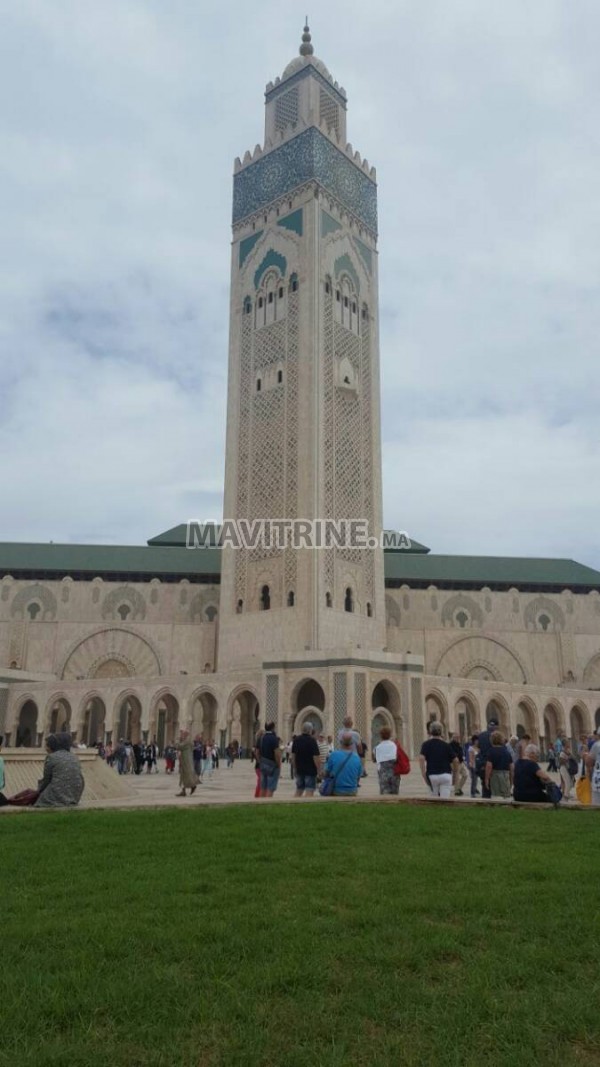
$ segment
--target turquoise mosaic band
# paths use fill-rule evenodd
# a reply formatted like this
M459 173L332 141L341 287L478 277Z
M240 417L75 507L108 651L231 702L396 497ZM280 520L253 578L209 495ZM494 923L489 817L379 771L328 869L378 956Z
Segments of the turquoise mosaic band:
M314 126L267 154L234 175L233 224L262 209L307 181L314 180L360 220L375 237L377 232L377 184Z

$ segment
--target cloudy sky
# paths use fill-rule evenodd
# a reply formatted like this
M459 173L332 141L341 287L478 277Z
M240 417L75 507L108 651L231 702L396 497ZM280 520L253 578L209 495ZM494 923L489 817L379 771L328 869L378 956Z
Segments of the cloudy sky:
M221 515L224 442L232 159L263 139L263 89L298 51L303 11L287 0L266 0L257 8L230 0L0 0L0 199L3 217L0 298L0 540L138 543L187 518ZM349 94L348 139L379 169L381 337L385 521L442 552L572 557L600 567L599 416L600 311L599 70L600 7L596 0L372 0L367 5L332 0L311 18L316 51Z

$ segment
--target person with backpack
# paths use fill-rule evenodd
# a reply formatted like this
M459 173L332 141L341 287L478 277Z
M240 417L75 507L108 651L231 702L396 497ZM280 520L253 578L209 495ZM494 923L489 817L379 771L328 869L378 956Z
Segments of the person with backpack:
M380 795L397 795L399 791L400 777L396 770L396 765L398 756L397 745L391 738L392 731L387 725L380 729L380 741L374 749L373 756L376 763L379 782L379 789Z

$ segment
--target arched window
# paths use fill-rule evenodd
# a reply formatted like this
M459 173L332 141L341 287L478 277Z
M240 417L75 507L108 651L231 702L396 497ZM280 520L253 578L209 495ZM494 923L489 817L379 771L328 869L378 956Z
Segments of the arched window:
M262 383L261 378L258 378L256 382L256 391L259 392L261 391Z
M294 293L298 291L298 278L297 274L293 273L290 278L290 282L289 285L290 291Z
M367 615L370 619L372 616L372 605L368 601L367 606Z
M41 610L41 606L37 603L33 602L27 606L27 612L29 616L32 621L36 619Z
M236 610L236 614L242 614L243 612L243 601L244 600L240 599L237 601Z
M351 587L348 587L345 592L344 606L345 612L354 612L354 602L353 593Z
M255 323L257 329L270 324L283 318L286 310L286 292L278 270L269 270L264 276L261 283L261 288L257 300L257 307Z
M469 622L469 617L467 613L463 611L460 611L456 614L455 619L460 628L466 628Z
M216 617L218 613L217 608L213 605L208 605L205 611L205 615L209 622L213 622Z
M252 303L251 299L248 295L244 300L243 308L244 314L249 315L252 310Z
M118 613L121 619L125 621L129 615L131 611L131 607L126 604L122 604L118 609Z
M283 372L280 368L277 373L277 381L280 385L283 381Z
M261 610L270 610L270 589L268 585L264 585L262 588L260 598L260 604Z
M359 333L359 320L358 298L355 290L353 281L348 274L343 274L340 279L336 291L336 300L335 315L338 322L356 335Z
M551 620L547 614L541 614L538 619L538 623L541 629L546 633L549 629L551 624Z
M331 608L332 606L332 596L330 592L326 592L326 607Z
M293 607L295 604L295 596L294 591L289 591L287 598L287 603L288 607Z

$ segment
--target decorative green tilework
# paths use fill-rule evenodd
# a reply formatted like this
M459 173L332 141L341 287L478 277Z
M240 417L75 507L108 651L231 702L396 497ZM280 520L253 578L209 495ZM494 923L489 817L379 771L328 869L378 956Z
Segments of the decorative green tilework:
M353 280L358 294L360 291L360 283L358 274L348 254L344 254L336 260L334 266L335 276L337 277L344 272L348 273Z
M294 232L300 236L303 235L303 209L299 209L279 220L278 225Z
M370 275L372 272L372 250L358 238L355 238L355 243L369 273Z
M339 222L322 209L321 214L321 236L324 238L333 232L342 228Z
M361 221L375 237L377 230L377 186L371 177L315 127L311 127L276 148L266 153L234 175L233 218L234 224L258 211L307 182L314 181L336 198Z
M239 267L241 268L246 259L262 235L263 231L262 230L241 240L239 246Z
M254 279L255 288L258 289L264 274L270 267L277 267L284 277L287 270L287 262L285 257L270 248L255 274Z

